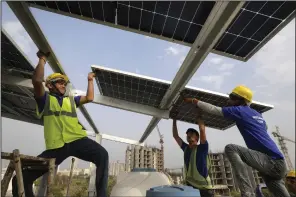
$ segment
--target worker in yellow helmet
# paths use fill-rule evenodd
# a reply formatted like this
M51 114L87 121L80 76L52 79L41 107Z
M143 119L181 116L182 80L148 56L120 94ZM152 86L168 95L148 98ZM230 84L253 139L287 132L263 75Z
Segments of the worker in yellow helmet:
M218 107L208 103L200 101L196 98L185 98L184 101L195 104L201 109L206 112L226 118L235 121L236 124L248 148L233 144L228 144L225 148L225 153L232 165L232 167L237 178L242 197L254 197L255 187L254 189L248 177L248 173L245 164L246 164L259 171L263 178L266 185L272 194L277 197L290 197L283 180L286 174L287 170L284 158L277 146L267 132L267 125L264 119L260 113L250 107L253 95L252 91L246 86L241 85L236 87L235 87L229 96L228 106L222 107Z
M291 196L296 196L296 171L294 170L292 171L291 171L287 174L286 179L286 186L287 186L289 193L290 191Z
M57 165L61 164L64 160L70 156L73 156L86 161L94 163L97 167L96 172L96 184L97 196L102 197L107 197L106 193L108 180L108 151L99 144L93 140L88 138L86 132L80 124L77 117L76 108L82 105L93 101L94 97L94 87L93 83L94 77L94 73L89 73L87 78L88 82L87 92L86 96L66 96L66 87L69 81L68 77L59 73L52 74L46 78L45 84L49 91L47 93L43 85L44 73L44 69L47 59L50 54L39 51L37 54L39 61L32 78L35 98L37 104L36 109L37 117L42 118L44 123L44 134L46 150L37 157L50 158L55 158L55 164ZM47 170L32 170L25 169L23 173L25 196L30 197L34 196L32 185L35 180L47 172ZM18 196L17 182L14 176L12 183L13 187L12 192L14 197Z

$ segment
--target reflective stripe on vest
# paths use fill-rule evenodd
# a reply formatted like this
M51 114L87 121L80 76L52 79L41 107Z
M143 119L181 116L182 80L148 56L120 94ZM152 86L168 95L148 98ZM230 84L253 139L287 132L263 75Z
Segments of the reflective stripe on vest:
M186 163L184 166L185 170L184 171L184 176L186 181L191 185L199 189L211 189L213 188L212 185L209 175L205 179L198 171L196 165L196 159L197 147L195 147L192 151L191 153L189 165L188 170L186 167ZM208 156L207 157L207 165L208 171L210 166L210 162ZM184 152L184 154L187 150L187 147Z
M54 149L62 147L65 143L69 143L76 140L87 136L86 131L82 127L79 122L77 117L76 108L74 97L64 97L61 107L56 97L49 94L47 94L44 109L42 113L39 113L38 106L36 110L38 118L43 118L44 124L44 136L46 145L46 149Z

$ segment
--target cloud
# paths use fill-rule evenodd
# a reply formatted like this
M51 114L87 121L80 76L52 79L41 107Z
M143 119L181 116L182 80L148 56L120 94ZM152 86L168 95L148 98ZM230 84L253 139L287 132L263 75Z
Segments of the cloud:
M166 49L165 50L168 55L176 55L180 54L180 50L178 48L170 46L171 47L169 47Z
M255 69L255 73L256 77L265 79L270 85L277 85L281 87L289 85L295 84L295 44L289 44L291 43L295 43L295 18L281 31L262 48L260 52L254 56L254 60L256 68Z
M223 63L225 64L221 64L223 65L218 68L220 71L231 70L234 66L234 64L227 63Z
M3 24L3 26L7 33L11 36L15 43L19 46L22 51L26 54L30 53L32 50L36 50L37 49L35 45L28 34L23 27L19 21L8 21Z
M223 83L226 76L230 76L232 74L229 72L224 72L219 75L205 75L197 78L197 77L192 79L195 80L196 82L196 80L211 84L213 84L215 88L215 89L219 90L221 87Z
M217 57L213 58L212 57L209 61L210 63L215 64L220 64L222 61L222 59Z

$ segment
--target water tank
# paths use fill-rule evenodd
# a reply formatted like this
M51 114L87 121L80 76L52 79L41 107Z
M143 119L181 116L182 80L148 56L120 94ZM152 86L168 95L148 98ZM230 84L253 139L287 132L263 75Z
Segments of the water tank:
M120 173L117 177L116 184L113 188L111 192L110 197L131 197L129 196L145 197L146 195L146 191L153 187L155 187L163 185L170 185L172 184L167 176L163 173L154 171L150 169L135 169L134 172L124 172Z
M146 196L147 197L200 197L200 191L197 189L192 188L194 187L179 185L165 185L163 186L155 187L148 190L147 189Z

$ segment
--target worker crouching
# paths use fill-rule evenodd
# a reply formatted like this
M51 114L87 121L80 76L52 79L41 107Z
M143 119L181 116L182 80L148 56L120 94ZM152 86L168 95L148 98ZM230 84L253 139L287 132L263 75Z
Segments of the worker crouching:
M32 80L35 99L37 104L36 109L37 116L44 121L44 135L46 150L37 157L46 158L55 158L55 164L58 165L70 156L73 156L86 161L94 163L97 167L96 172L96 188L98 197L107 197L106 193L108 180L108 152L99 144L93 140L88 138L86 132L80 124L77 117L76 108L82 105L93 101L94 95L94 84L93 86L94 73L89 73L88 78L88 86L86 96L66 96L66 87L69 81L68 77L59 73L55 73L47 77L45 84L49 91L50 92L46 92L43 85L44 69L48 55L40 51L37 54L39 62L34 72ZM23 172L23 177L25 193L25 197L33 197L34 195L32 187L34 181L38 178L47 173L47 170L41 170L25 169ZM12 192L14 197L18 196L16 177L14 177L12 183L13 187Z

